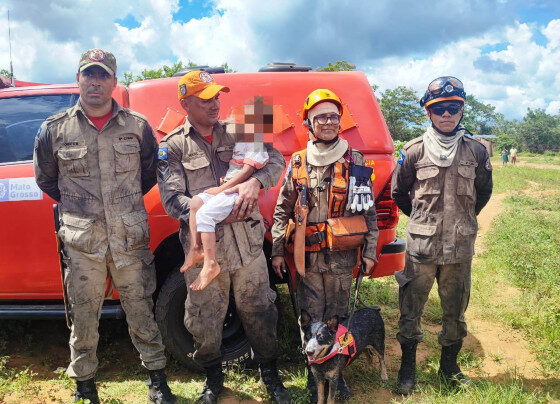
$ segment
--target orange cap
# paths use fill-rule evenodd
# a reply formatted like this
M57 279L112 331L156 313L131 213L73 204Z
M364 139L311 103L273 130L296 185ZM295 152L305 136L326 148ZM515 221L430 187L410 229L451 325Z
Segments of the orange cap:
M192 95L202 99L209 99L214 97L219 91L229 92L230 90L228 87L216 84L213 78L208 72L197 70L186 73L179 81L178 84L178 99L180 100Z

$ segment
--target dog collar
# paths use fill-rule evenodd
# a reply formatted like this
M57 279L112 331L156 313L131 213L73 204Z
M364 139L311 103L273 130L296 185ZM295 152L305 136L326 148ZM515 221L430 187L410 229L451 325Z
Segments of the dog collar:
M307 355L309 365L314 364L319 364L323 363L337 355L344 355L349 356L346 366L349 364L356 354L356 345L355 340L352 334L348 330L345 326L339 324L335 338L335 341L332 347L330 352L326 355L319 358L315 358Z

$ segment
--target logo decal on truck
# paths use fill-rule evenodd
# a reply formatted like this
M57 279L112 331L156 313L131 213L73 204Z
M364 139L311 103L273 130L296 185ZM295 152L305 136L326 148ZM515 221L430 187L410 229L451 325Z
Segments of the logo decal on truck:
M0 180L0 202L24 201L31 200L42 200L44 195L36 183L34 177L29 177L27 178L13 178Z

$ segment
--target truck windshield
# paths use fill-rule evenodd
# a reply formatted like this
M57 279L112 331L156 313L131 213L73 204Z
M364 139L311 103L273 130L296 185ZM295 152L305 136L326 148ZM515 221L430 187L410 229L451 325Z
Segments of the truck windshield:
M0 164L10 162L27 161L32 160L33 156L34 139L39 129L42 122L48 117L74 105L78 98L78 94L58 94L56 95L44 95L0 98Z

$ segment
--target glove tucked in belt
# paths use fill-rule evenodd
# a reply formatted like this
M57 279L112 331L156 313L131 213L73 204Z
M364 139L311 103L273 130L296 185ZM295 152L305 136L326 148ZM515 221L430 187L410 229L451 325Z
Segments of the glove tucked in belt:
M352 165L349 181L348 201L347 204L346 209L355 212L366 211L374 206L374 201L372 191L370 184L370 179L373 172L373 168L359 165Z

